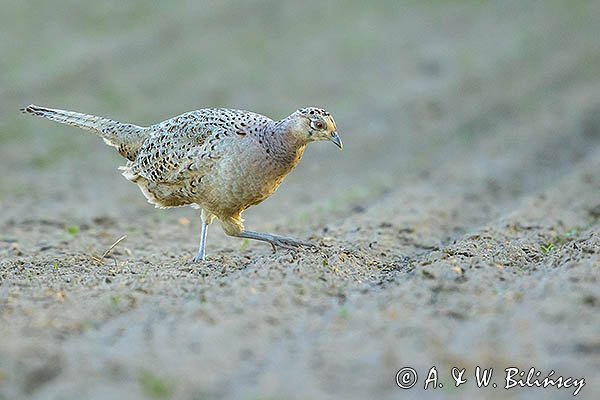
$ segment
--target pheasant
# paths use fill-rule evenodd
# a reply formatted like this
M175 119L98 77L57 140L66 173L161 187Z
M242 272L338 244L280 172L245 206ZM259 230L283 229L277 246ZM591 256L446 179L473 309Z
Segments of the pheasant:
M119 168L125 178L138 185L148 202L159 208L175 207L188 205L201 210L202 224L199 247L193 262L204 260L208 226L218 218L226 235L268 242L274 247L295 247L311 244L282 236L245 230L241 215L244 210L265 200L277 189L287 175L299 163L308 142L329 140L339 148L343 147L332 115L323 109L312 107L299 109L279 122L250 111L220 108L209 108L188 112L148 127L139 126L81 113L30 105L21 111L95 132L110 146L115 147L120 155L128 160L125 166Z

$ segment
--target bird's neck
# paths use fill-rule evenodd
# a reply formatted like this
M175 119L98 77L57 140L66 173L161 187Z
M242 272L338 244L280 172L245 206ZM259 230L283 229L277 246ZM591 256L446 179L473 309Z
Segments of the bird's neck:
M269 153L274 160L281 165L290 169L297 165L303 154L306 144L301 135L298 135L296 122L289 118L274 123L271 140L269 140L270 146Z

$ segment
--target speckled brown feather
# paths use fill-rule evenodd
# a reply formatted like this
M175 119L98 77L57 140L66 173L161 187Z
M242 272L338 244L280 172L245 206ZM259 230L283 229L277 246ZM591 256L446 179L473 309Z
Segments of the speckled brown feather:
M300 161L307 143L313 139L303 133L308 130L308 119L318 115L326 119L334 130L335 124L329 113L317 108L302 109L278 122L262 115L247 111L228 109L203 109L186 113L146 128L70 111L56 110L31 105L24 111L60 122L73 125L96 132L110 145L115 147L129 162L122 169L125 177L138 185L150 203L158 207L173 207L189 205L203 209L203 219L210 221L217 216L227 234L235 235L243 230L241 214L246 208L259 203L271 195L278 187L286 176Z

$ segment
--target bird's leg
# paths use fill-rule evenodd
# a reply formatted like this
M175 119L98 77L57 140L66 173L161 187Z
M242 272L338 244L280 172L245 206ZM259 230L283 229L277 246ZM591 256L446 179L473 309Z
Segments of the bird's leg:
M204 220L204 218L203 217L202 222L201 235L199 247L198 251L196 255L193 260L193 262L199 262L204 260L205 254L205 248L206 240L208 225Z
M267 233L262 233L244 230L237 235L238 237L262 241L270 243L273 247L274 251L278 245L278 247L288 248L293 248L302 246L311 247L315 245L309 242L300 241L290 238L275 235Z

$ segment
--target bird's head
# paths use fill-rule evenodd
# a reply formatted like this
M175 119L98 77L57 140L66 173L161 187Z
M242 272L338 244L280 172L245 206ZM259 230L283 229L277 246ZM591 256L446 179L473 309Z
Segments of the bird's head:
M337 133L337 128L334 120L331 114L323 109L312 107L308 107L297 110L291 117L293 118L293 129L295 134L301 137L306 143L314 141L328 140L331 141L341 150L343 147L341 140Z

